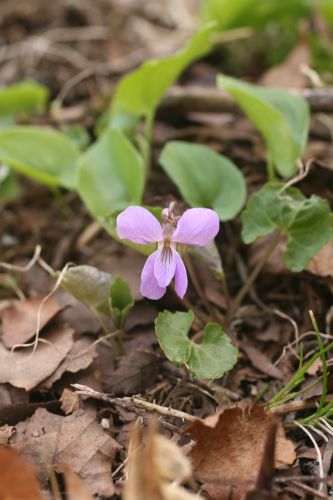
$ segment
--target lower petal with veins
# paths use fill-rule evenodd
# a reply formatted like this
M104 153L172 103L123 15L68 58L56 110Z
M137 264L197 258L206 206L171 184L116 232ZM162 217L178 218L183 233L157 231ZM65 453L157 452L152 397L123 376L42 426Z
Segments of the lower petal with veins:
M182 259L178 253L179 252L175 252L176 263L175 280L175 288L176 292L180 298L183 298L186 292L188 284L188 281L186 269Z
M141 278L141 284L140 291L143 296L150 299L154 300L158 300L164 295L166 291L166 287L160 287L155 277L154 270L155 263L158 251L154 251L148 258L146 262L142 271Z
M157 256L155 261L154 270L155 277L160 287L165 287L169 285L175 274L176 268L176 251L169 247L164 246L159 250L157 250Z

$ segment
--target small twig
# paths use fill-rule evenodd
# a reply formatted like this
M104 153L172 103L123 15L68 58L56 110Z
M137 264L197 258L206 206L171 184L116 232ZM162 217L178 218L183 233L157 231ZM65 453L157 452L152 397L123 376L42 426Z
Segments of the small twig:
M183 420L192 422L198 419L192 415L186 413L169 407L164 407L144 400L137 396L119 398L110 396L110 395L96 391L86 386L79 384L71 384L76 389L75 394L91 397L103 401L112 405L120 406L124 408L127 408L135 406L151 412L156 412L164 416L179 418Z
M162 101L159 110L160 113L179 116L191 112L219 113L223 112L228 113L240 113L240 108L227 92L211 87L186 86L188 87L173 86L170 90L166 97ZM327 113L333 111L333 93L332 89L308 89L288 89L292 94L300 96L307 100L310 106L312 112L322 112Z
M294 481L293 484L301 489L302 489L308 493L309 493L315 497L321 498L324 499L328 499L329 497L325 494L307 485L297 481Z

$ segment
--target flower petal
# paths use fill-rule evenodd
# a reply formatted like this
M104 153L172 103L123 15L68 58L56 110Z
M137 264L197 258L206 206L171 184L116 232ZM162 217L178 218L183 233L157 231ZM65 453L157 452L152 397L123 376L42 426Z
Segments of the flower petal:
M117 220L117 233L120 239L127 239L135 243L144 244L160 241L163 241L163 233L161 225L157 219L145 208L138 206L130 206L118 215Z
M168 247L164 247L157 251L157 255L154 267L154 273L157 281L160 287L165 287L169 285L171 281L175 274L176 268L176 260L175 256L176 252L172 248Z
M188 281L186 269L182 259L178 253L179 252L175 252L176 263L175 280L175 288L176 292L180 298L183 298L186 292L188 284Z
M211 209L203 208L194 208L186 210L177 223L177 227L172 236L172 241L183 244L190 245L204 246L210 241L214 239L219 230L219 219L217 213Z
M141 278L141 284L140 291L143 296L154 300L158 300L164 295L166 291L166 287L160 287L158 284L154 274L154 267L158 251L154 251L148 258L146 262L142 271Z

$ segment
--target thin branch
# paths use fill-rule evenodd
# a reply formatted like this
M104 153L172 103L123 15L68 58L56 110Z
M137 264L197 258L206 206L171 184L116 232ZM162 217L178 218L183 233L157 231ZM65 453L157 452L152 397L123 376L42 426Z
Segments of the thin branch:
M240 113L240 108L232 98L224 91L211 87L200 87L192 86L184 87L174 86L163 100L159 108L160 113L172 115L175 114L178 116L190 112L221 113L221 112ZM303 97L309 104L312 112L322 112L327 113L333 111L333 89L316 88L316 89L307 88L305 89L288 89L292 94Z
M179 418L183 420L192 422L198 419L192 415L186 413L169 407L164 407L147 401L137 396L119 398L117 397L113 397L107 394L96 391L86 386L79 384L71 384L76 389L75 394L91 397L103 401L112 405L120 406L124 408L130 408L132 409L136 407L143 409L150 412L156 412L164 416Z

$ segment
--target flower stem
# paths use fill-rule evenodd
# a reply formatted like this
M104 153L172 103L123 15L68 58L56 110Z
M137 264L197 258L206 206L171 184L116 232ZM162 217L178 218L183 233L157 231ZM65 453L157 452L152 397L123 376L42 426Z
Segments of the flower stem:
M144 160L146 177L148 177L151 167L151 159L152 153L151 155L152 145L152 137L153 133L154 117L155 117L154 112L152 112L147 115L145 122L144 129L144 135L146 142L146 147Z
M226 278L224 271L223 271L219 273L217 277L220 282L221 282L223 289L224 297L226 302L226 306L228 310L231 304L231 300L228 286Z
M97 310L93 307L91 309L94 314L98 320L105 334L109 339L113 349L116 356L117 357L122 357L124 353L124 350L120 335L114 336L110 336L109 333L110 333L108 328L103 319ZM119 330L117 330L118 332L122 334L123 332Z
M212 308L203 291L198 279L194 268L192 264L191 259L188 253L184 254L184 258L186 265L187 270L190 277L193 285L198 295L202 301L211 318L218 322L219 322L219 319L215 313L214 309Z
M279 231L271 241L262 257L255 267L250 275L247 279L243 286L233 301L227 315L226 319L226 323L229 324L231 320L237 311L243 300L246 295L260 272L262 268L269 258L281 240L283 234Z

